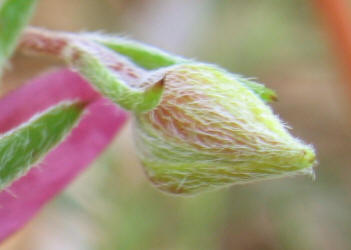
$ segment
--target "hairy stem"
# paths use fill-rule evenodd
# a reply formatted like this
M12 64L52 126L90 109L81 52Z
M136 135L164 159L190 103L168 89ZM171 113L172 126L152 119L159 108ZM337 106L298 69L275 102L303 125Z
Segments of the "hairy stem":
M115 93L114 87L116 84L111 81L98 81L108 74L107 70L112 72L129 85L136 88L142 84L148 74L146 70L157 69L183 63L190 63L194 61L182 58L144 44L114 36L95 33L69 33L48 31L38 28L31 27L25 31L19 46L21 50L50 55L64 59L69 63L77 64L82 54L93 56L95 60L93 58L82 60L84 64L89 61L90 67L80 67L80 73L96 85L101 92L112 99L127 109L134 110L138 109L142 111L151 109L159 102L162 89L162 80L154 82L155 86L148 90L149 95L140 102L145 103L140 106L136 100L135 96L140 96L140 94L125 90L117 90L123 93L123 98L111 96L111 93ZM266 102L271 102L277 99L276 93L263 85L239 76L237 78L243 85L251 90ZM124 84L117 84L122 88ZM117 77L112 75L111 79ZM72 51L72 44L75 48ZM104 70L97 71L99 68Z
M22 51L29 54L45 55L50 56L70 62L70 60L77 60L78 54L79 54L78 49L74 50L68 48L73 44L78 43L86 50L92 53L108 68L113 71L126 81L130 85L137 85L136 81L141 80L142 76L146 74L146 71L136 66L112 51L108 50L96 43L82 37L74 33L51 31L39 28L30 27L25 30L19 43L18 48ZM71 56L71 59L66 59Z
M49 55L62 59L69 65L80 73L87 79L103 94L124 108L138 113L148 111L157 106L160 102L163 90L163 83L161 78L151 86L141 87L141 83L148 75L147 71L137 66L125 57L102 45L92 40L78 34L49 31L37 28L27 28L19 44L19 49L30 53Z

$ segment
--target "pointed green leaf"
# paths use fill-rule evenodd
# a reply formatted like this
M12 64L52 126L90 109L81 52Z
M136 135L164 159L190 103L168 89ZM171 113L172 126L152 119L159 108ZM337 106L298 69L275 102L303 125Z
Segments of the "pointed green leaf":
M12 53L16 45L16 43L19 37L20 33L28 21L30 16L34 9L35 3L36 5L36 0L0 0L0 74L1 76L2 69L7 59Z
M241 78L238 80L248 88L250 89L256 94L263 100L266 102L272 102L277 100L277 95L275 91L271 89L268 88L262 84L249 80L242 78Z
M26 123L22 124L18 127L0 136L0 190L7 186L16 179L25 174L33 164L37 163L66 136L67 136L77 122L84 109L84 105L80 102L63 102L48 109L43 112L38 114L33 117Z
M135 41L130 40L115 36L96 35L92 34L86 34L85 36L119 53L128 57L136 64L148 70L157 69L161 67L165 67L173 65L178 63L189 62L189 60L180 57L166 52L151 46L146 45Z

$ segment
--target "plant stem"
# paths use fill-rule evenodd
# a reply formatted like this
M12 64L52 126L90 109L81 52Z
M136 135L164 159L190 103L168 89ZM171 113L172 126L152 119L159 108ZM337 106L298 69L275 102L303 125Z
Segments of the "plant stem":
M163 80L159 79L148 86L142 86L143 82L148 75L147 71L139 67L120 54L91 39L80 34L76 34L60 32L55 32L37 28L27 28L19 44L19 49L32 53L50 55L63 60L72 68L76 70L98 89L101 93L109 98L113 101L126 109L139 113L148 111L156 107L161 100L163 89Z
M71 44L79 41L79 43L88 49L104 63L106 67L115 72L129 84L132 85L137 85L137 81L141 80L146 73L146 71L129 62L122 57L110 50L105 49L97 43L95 43L77 34L73 33L51 31L39 28L29 27L24 31L18 46L18 49L26 53L32 54L52 56L59 59L66 60L67 53L76 53L73 51L68 52L67 48ZM73 57L78 55L70 55Z
M43 29L31 27L25 30L19 46L21 50L33 53L51 55L55 57L60 58L71 64L76 64L81 54L90 55L86 60L91 62L84 69L80 64L80 73L96 85L101 92L121 105L121 97L116 98L110 94L116 92L115 87L116 83L107 80L101 81L105 76L112 72L117 77L132 87L137 88L143 87L143 83L149 74L146 70L157 69L183 63L194 63L194 61L176 56L150 46L118 37L94 33L72 33L48 31ZM275 92L267 88L263 85L246 79L242 77L237 77L238 81L255 93L263 100L267 102L271 102L277 99ZM155 104L160 98L159 94L163 89L154 85L154 90L149 91L150 95L155 97L148 96L149 100L156 98ZM140 96L140 93L135 93L126 89L121 92L127 93L128 99L132 98L135 102L135 96ZM134 109L132 102L126 100L126 109ZM122 83L117 85L123 87ZM143 102L148 98L138 98L145 100ZM97 70L101 68L103 72ZM105 72L107 68L110 72Z
M34 9L37 0L6 0L0 3L0 77L3 70L3 68L7 60L11 55L16 46L18 38L22 30L28 21Z

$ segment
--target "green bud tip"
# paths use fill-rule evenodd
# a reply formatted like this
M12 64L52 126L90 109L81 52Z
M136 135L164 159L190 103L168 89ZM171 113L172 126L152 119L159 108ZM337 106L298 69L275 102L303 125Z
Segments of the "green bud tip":
M303 174L313 175L313 167L316 163L315 154L313 147L290 135L285 126L264 102L258 94L247 86L240 77L229 73L212 65L189 63L164 68L154 72L146 82L152 85L161 78L164 86L162 101L156 108L149 112L135 115L136 144L141 161L150 180L161 190L178 194L191 194L205 190L209 190L234 184L247 183L265 179Z

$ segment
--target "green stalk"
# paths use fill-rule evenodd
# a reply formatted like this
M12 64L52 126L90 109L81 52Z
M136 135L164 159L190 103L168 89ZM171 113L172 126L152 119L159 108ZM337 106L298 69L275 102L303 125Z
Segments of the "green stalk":
M146 112L155 108L161 101L163 90L163 79L158 79L147 88L138 88L137 86L143 85L143 81L147 80L150 71L186 63L193 63L194 61L182 58L144 44L122 38L97 34L90 34L84 33L80 34L50 31L33 27L29 27L25 32L19 45L21 50L33 53L50 55L65 60L70 66L76 70L100 91L104 95L124 108L139 113ZM263 85L246 79L236 75L238 82L248 88L266 102L270 102L276 100L276 93Z
M34 9L37 0L4 0L0 2L0 77L4 66L8 58L10 57L14 50L21 32L27 23Z

